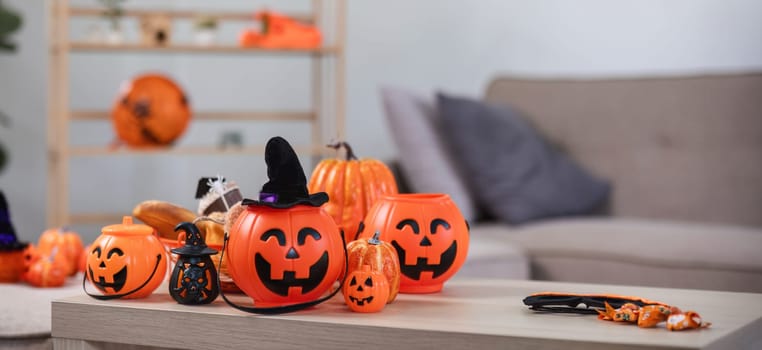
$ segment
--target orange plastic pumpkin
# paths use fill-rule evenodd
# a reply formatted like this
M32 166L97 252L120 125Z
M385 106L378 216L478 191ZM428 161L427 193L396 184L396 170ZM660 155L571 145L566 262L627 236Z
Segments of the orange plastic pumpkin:
M189 123L191 116L191 111L188 99L180 87L167 77L160 75L142 75L127 83L112 109L112 123L117 136L122 141L129 146L136 147L166 146L171 144L183 134Z
M163 246L153 234L153 229L147 225L133 224L132 217L125 216L121 224L107 226L102 229L102 234L92 243L88 252L86 278L104 294L109 297L116 298L141 298L150 295L162 282L167 270L167 260Z
M37 249L35 245L30 243L26 248L23 253L23 263L24 267L22 275L22 279L26 279L26 274L29 270L32 265L42 258Z
M81 254L79 259L77 263L77 268L78 272L86 272L87 270L87 260L88 254L84 253L90 250L91 245L86 245L88 246L85 246L82 254Z
M374 272L384 275L388 283L389 288L388 303L391 303L396 297L400 287L400 265L396 250L391 244L377 239L381 233L377 232L369 239L361 239L355 240L347 244L347 259L348 267L347 269L350 273L368 266Z
M428 293L441 291L444 282L454 275L466 260L469 244L468 225L457 207L447 194L398 194L383 196L370 210L364 222L365 229L358 235L363 238L370 238L376 230L382 233L380 238L390 243L396 250L401 266L401 278L400 293Z
M351 148L346 142L342 142L328 146L336 149L343 148L347 151L345 159L326 159L321 161L314 170L308 184L309 192L326 192L330 198L324 208L334 219L349 240L356 237L360 223L376 200L382 195L399 193L393 174L383 162L368 158L358 160Z
M84 247L79 234L64 227L49 229L43 232L39 238L38 243L38 251L40 255L47 256L52 254L53 249L58 249L59 254L62 254L67 265L67 275L73 275L77 273L79 260L84 251Z
M342 291L346 303L352 311L368 313L381 311L388 302L390 288L385 276L381 273L372 270L369 265L363 265L360 269L350 272L343 286Z
M239 288L254 300L255 304L266 307L313 301L329 290L340 274L345 264L343 243L338 228L331 217L318 207L305 205L297 205L285 209L250 205L239 215L230 229L228 250L229 271Z
M28 270L25 274L24 279L33 286L38 287L59 287L65 284L70 264L63 253L54 248L51 255L42 257L31 264Z

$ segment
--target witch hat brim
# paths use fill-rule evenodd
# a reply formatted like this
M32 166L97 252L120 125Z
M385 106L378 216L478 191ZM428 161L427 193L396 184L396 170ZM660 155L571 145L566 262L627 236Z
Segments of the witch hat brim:
M175 232L182 230L186 232L186 241L184 246L177 248L171 249L171 252L179 255L192 256L203 256L216 254L218 251L207 246L196 225L189 222L182 222L175 227Z
M295 152L289 143L281 137L273 137L268 141L265 151L265 159L269 181L263 185L258 199L243 199L242 206L263 206L280 209L290 208L296 205L305 205L318 207L327 202L329 198L326 192L312 194L308 193L306 176Z

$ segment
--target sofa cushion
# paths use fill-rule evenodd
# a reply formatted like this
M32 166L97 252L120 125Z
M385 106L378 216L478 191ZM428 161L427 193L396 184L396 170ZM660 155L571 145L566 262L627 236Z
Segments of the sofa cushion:
M448 144L465 173L467 183L473 191L479 205L495 217L512 224L519 224L536 219L589 213L604 203L609 191L609 184L591 175L564 155L550 147L534 129L513 109L508 106L497 106L474 100L438 94L438 108L443 127L443 133L448 136Z
M481 240L497 246L502 243L509 246L520 245L531 259L532 279L599 283L724 290L762 293L762 233L761 229L714 224L701 224L667 221L603 218L580 218L551 220L512 228L506 225L494 224L473 225L471 235L473 241Z
M413 192L424 193L446 193L451 197L467 220L472 221L477 218L477 210L474 202L449 155L444 149L436 124L438 120L435 110L434 102L430 99L404 90L389 88L383 88L381 93L387 121L390 127L392 136L398 149L399 164L405 177Z
M486 93L486 100L495 103L507 103L523 112L544 135L588 169L614 183L609 209L612 215L619 216L724 223L762 227L762 86L762 71L744 73L614 79L530 79L503 77L493 80Z

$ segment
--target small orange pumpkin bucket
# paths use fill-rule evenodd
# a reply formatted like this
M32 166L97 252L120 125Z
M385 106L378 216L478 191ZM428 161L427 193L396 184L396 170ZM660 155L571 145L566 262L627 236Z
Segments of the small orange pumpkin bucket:
M121 224L107 226L102 229L102 233L90 246L87 254L85 278L83 282L83 288L88 295L97 299L136 298L143 298L148 296L163 282L167 269L167 257L163 245L153 234L153 230L150 226L133 223L132 217L125 216ZM86 288L85 281L88 281L104 294L98 295L89 293Z

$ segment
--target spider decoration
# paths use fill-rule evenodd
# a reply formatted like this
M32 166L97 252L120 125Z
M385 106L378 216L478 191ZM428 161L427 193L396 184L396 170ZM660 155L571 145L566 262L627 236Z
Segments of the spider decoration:
M173 270L169 287L169 293L178 303L192 305L211 303L219 294L217 283L217 273L210 256L217 253L217 251L207 247L198 229L193 223L183 222L176 227L175 231L181 230L186 232L186 242L184 247L172 249L172 252L178 255L178 260Z

